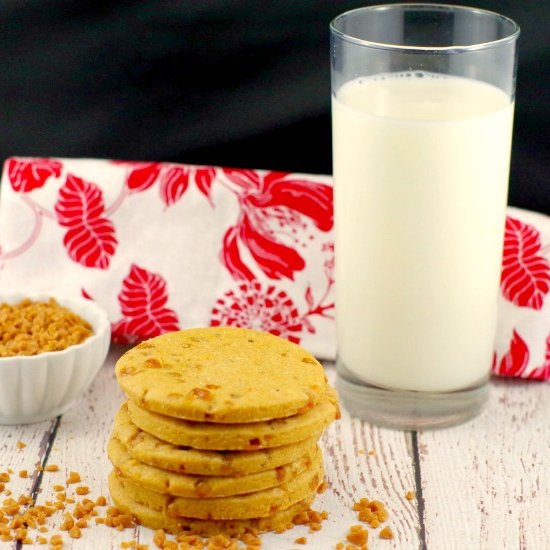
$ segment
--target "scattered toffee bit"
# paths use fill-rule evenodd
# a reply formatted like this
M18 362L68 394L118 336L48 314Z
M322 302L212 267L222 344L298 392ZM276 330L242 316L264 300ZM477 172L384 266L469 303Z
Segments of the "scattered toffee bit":
M359 455L365 455L374 456L376 455L376 451L373 449L369 450L368 452L364 449L360 449L358 452Z
M6 486L10 481L13 470L9 469L0 473L0 491L5 497L0 508L0 542L17 542L23 545L37 544L49 546L49 550L62 550L73 539L81 539L90 525L102 525L121 531L138 526L132 515L123 513L114 506L107 506L109 500L102 495L93 500L89 498L75 498L89 494L89 487L85 485L75 486L72 494L66 495L71 485L82 482L79 472L70 471L65 485L57 484L52 486L55 498L40 504L35 503L29 494L13 498ZM209 550L261 550L262 542L257 530L249 528L243 534L232 536L221 534L205 537L186 531L172 536L161 530L155 530L153 537L154 547L166 550L196 549ZM359 520L375 528L388 519L389 515L382 501L363 498L353 504ZM295 516L290 524L278 532L283 532L298 525L308 525L310 534L320 530L323 522L328 519L328 512L308 509ZM366 550L369 533L364 525L352 525L346 536L346 542L336 543L336 550ZM119 548L137 550L150 550L149 545L130 540L121 543ZM390 527L385 525L378 533L380 539L393 539L394 535ZM60 515L61 519L57 521L59 533L49 533L48 521ZM56 465L51 465L37 469L46 472L57 472L61 469ZM301 536L294 540L294 544L307 545L309 538ZM408 491L405 497L410 500L414 497L414 491ZM96 508L105 508L103 516ZM319 493L327 489L324 482ZM19 475L23 473L28 476L28 472L22 470Z
M72 484L79 483L81 480L80 476L78 472L71 471L66 481L67 485Z
M209 537L205 537L186 531L174 536L168 534L161 529L154 531L153 542L156 547L166 550L175 549L179 550L183 549L224 550L260 550L262 542L256 529L249 528L242 534L230 536L225 534L219 534ZM322 522L328 518L328 512L309 509L301 512L293 518L291 523L277 532L282 533L298 525L308 525L311 532L319 530ZM134 548L138 550L148 550L147 547L139 548L134 541L127 541L122 548ZM308 542L306 536L296 538L295 543L304 545Z
M21 450L25 448L26 446L26 445L23 441L19 440L16 444L17 449Z
M318 494L322 494L323 493L327 490L328 486L326 480L323 480L321 484L318 486L317 491Z
M132 541L122 542L120 547L123 549L144 550L149 550L149 545L145 544L140 544L135 541L136 540L130 540Z
M389 514L385 507L384 503L378 500L370 500L366 498L362 498L353 504L353 510L357 512L357 516L358 520L365 523L372 528L377 528L388 519ZM359 524L351 526L346 536L347 543L339 542L335 545L336 550L367 550L367 544L369 532L365 526ZM384 539L393 539L394 535L390 527L386 526L379 531L379 538Z
M390 527L386 526L380 531L379 536L382 539L393 539L394 537L393 533Z
M86 498L78 500L71 495L67 496L64 486L57 484L52 487L55 492L54 500L45 499L43 504L35 503L30 495L21 495L17 498L12 497L10 492L5 490L5 484L10 481L10 472L1 472L0 477L4 480L3 496L5 496L0 507L0 542L17 542L23 545L37 544L42 545L49 545L50 550L61 550L66 542L61 533L66 533L69 539L78 539L84 536L84 531L89 525L91 518L100 514L95 508L105 506L107 502L106 497L101 496L94 501ZM49 534L48 522L60 516L58 533ZM58 471L59 466L48 468L36 468L36 471L43 471L47 472ZM71 476L81 478L77 472L71 472Z
M405 495L405 498L410 501L412 501L415 497L415 492L413 491L407 491Z
M347 541L357 546L361 547L367 544L369 532L361 525L354 525L351 526L347 535L346 536Z
M168 535L161 529L154 531L153 538L153 542L156 548L160 548L166 550L191 550L195 549L214 550L260 550L262 543L255 529L249 528L242 535L231 536L224 534L219 534L208 537L204 537L188 532L183 532L177 535ZM137 545L135 541L129 541L120 546L123 548L134 548L137 550L149 550L147 545Z
M91 325L78 315L67 308L58 304L56 300L52 298L45 302L33 301L27 298L16 304L0 303L0 357L26 356L35 355L44 352L58 351L82 342L93 334Z
M388 519L389 515L383 503L377 500L370 501L366 498L362 498L353 505L353 510L358 512L358 519L369 524L373 528L377 527Z

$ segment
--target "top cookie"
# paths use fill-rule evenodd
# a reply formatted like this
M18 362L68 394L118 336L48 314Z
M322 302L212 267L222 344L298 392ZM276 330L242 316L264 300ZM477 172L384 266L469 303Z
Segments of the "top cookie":
M297 345L271 334L253 330L230 327L211 327L186 330L168 333L144 342L125 353L117 362L116 373L119 384L129 397L146 409L170 416L206 422L227 423L255 422L285 417L304 412L315 406L326 394L326 379L322 365L309 353Z

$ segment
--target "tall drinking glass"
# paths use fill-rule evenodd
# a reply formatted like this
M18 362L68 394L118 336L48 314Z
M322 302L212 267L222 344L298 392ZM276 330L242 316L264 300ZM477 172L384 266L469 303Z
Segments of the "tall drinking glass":
M516 49L519 28L513 21L495 13L467 7L415 3L375 6L357 9L339 15L331 22L332 106L336 249L337 383L343 403L352 414L378 424L407 429L440 427L462 422L476 415L486 403L493 354L508 183L515 87Z

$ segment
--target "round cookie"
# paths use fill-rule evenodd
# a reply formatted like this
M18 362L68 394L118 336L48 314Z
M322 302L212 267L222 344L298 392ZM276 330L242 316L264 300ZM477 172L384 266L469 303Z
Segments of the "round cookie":
M269 516L278 511L283 510L309 497L316 492L323 479L323 471L321 454L319 450L311 466L293 479L276 487L243 495L238 495L216 498L196 498L176 497L154 492L139 486L115 470L118 480L130 498L150 508L163 512L166 516L177 517L190 517L209 520L245 519Z
M204 498L221 497L254 492L270 488L291 480L311 465L316 449L310 454L304 455L295 461L272 470L267 470L240 477L229 477L195 476L170 472L147 465L136 460L129 455L120 441L115 438L111 438L108 443L107 448L108 457L115 468L125 477L137 485L159 493L192 498Z
M229 423L248 423L286 417L307 411L321 401L326 391L327 383L322 365L309 353L297 345L269 333L233 327L209 327L170 332L141 343L124 354L116 363L116 373L119 384L129 397L146 409L170 416L204 422Z
M177 446L161 440L142 430L132 422L125 402L115 416L113 434L126 448L129 455L139 461L161 469L182 473L209 476L240 476L252 473L276 468L285 464L289 464L305 454L310 454L315 448L320 432L307 439L286 445L254 451L218 451L200 450L187 447Z
M292 519L301 512L308 509L314 499L314 495L295 504L286 509L263 518L255 518L236 520L205 520L190 518L175 518L169 517L159 511L146 506L132 499L125 490L115 473L111 472L108 479L109 489L112 498L117 508L124 513L132 515L141 524L152 529L160 529L176 535L186 531L195 534L206 536L211 536L221 533L232 535L242 534L252 529L260 532L284 530L292 523Z
M131 400L128 401L128 409L132 422L144 431L164 441L177 445L189 446L196 449L217 450L235 450L248 451L290 444L309 438L314 434L318 434L339 415L338 407L331 399L327 398L308 411L291 417L253 423L231 424L198 423L159 414L143 408Z

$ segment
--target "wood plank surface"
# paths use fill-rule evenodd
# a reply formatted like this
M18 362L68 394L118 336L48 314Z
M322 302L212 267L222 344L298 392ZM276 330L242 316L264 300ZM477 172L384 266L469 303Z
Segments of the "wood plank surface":
M466 548L489 550L505 548L542 550L550 548L550 530L547 525L550 501L550 387L546 383L502 380L492 382L489 406L479 417L463 425L441 431L427 432L418 435L422 492L426 503L425 516L426 541L429 548L452 550Z
M261 537L267 550L308 548L328 550L344 539L349 527L358 523L352 504L363 497L384 501L390 514L388 522L396 536L392 541L378 538L379 529L370 529L369 549L449 549L460 548L542 550L550 547L550 539L545 525L550 501L550 477L547 472L550 458L550 385L504 381L493 382L489 409L476 419L459 427L432 432L414 433L378 428L351 418L344 410L341 421L332 424L322 438L328 489L315 500L314 508L330 513L319 532L312 533L303 525L282 534L266 534ZM0 472L10 467L14 472L7 487L16 496L37 490L38 503L55 499L54 485L65 483L72 470L81 473L81 483L69 485L66 492L69 499L79 484L90 487L89 499L107 494L107 477L110 467L105 451L114 415L124 397L115 380L114 363L122 349L114 348L90 389L62 418L26 426L0 426ZM75 541L62 532L67 548L105 550L119 548L123 541L136 540L153 548L151 531L143 527L119 532L101 525L93 524L82 532L82 538ZM59 472L39 472L36 466L59 465ZM58 513L56 521L50 521L51 534L57 531L63 518ZM309 541L306 547L293 542L302 535ZM334 382L334 367L327 365L330 382ZM414 491L417 497L410 501L405 498L406 491ZM1 548L18 548L14 543L0 543ZM19 470L28 470L29 478L18 477ZM16 448L18 440L26 443L23 449Z

